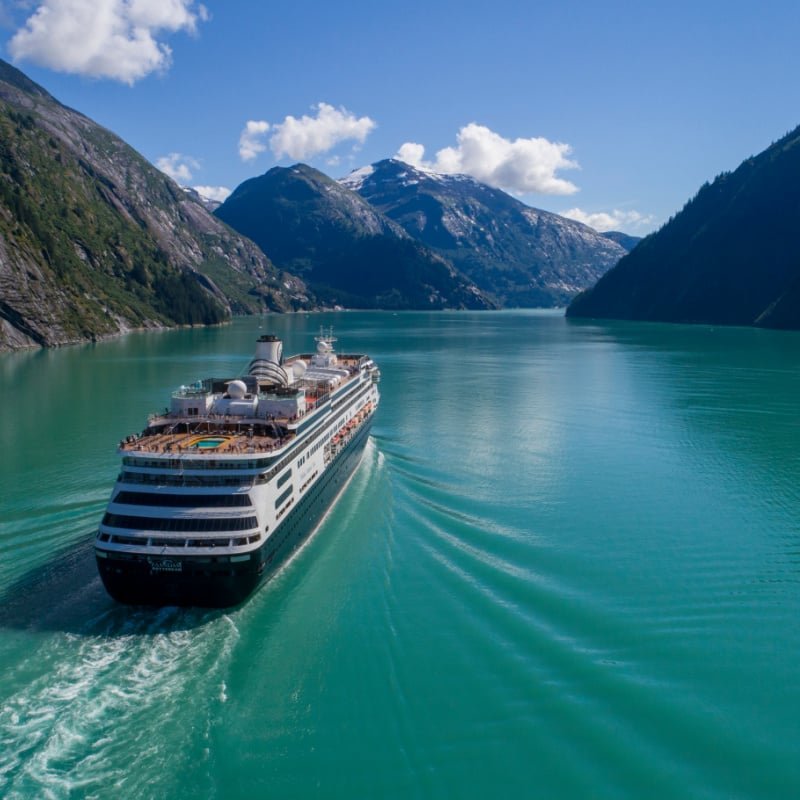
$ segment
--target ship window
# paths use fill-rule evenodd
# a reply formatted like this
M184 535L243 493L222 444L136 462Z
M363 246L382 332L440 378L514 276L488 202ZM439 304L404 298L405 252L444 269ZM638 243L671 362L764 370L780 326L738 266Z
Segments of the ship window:
M230 543L230 539L190 539L187 543L189 547L227 547Z
M182 487L203 486L248 486L252 481L252 476L243 476L239 477L229 476L172 475L139 473L124 471L121 476L121 482L135 484L162 486L178 486Z
M248 494L230 494L208 495L186 494L165 494L142 492L122 491L113 499L114 503L130 505L147 505L157 507L244 507L252 505Z
M161 518L143 517L106 513L102 524L122 529L186 532L194 531L201 532L221 532L247 530L258 527L257 517L197 518Z
M135 537L115 536L111 536L110 539L111 543L114 543L124 545L145 545L147 540L140 539Z
M282 487L286 482L286 481L290 479L292 472L291 467L279 477L276 484L278 488Z
M290 497L293 491L293 487L289 485L289 488L280 495L275 502L275 509L279 508L284 502L286 500Z

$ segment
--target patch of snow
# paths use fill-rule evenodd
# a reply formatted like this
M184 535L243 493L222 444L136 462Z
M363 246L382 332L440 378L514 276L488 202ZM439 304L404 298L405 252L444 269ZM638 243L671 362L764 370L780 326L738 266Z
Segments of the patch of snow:
M353 191L358 191L369 176L373 174L374 168L371 164L354 170L338 181L340 184Z

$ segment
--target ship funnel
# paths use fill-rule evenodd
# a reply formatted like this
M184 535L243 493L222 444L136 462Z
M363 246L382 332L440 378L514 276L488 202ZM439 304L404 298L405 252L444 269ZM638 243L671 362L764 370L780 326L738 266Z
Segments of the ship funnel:
M266 380L272 383L282 385L288 385L289 381L287 373L281 365L283 358L283 343L279 338L273 335L264 335L257 340L255 356L249 367L249 374L254 376L261 380Z
M279 338L273 335L263 335L258 340L256 346L255 358L265 360L278 365L282 364L283 343Z

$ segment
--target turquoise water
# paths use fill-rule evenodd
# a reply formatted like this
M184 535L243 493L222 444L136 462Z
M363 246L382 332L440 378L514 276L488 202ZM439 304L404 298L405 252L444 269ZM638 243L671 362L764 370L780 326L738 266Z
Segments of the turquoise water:
M206 438L196 441L192 446L201 449L213 449L218 447L227 439L221 438Z
M134 335L97 345L1 357L0 478L0 796L14 798L368 798L788 798L800 795L800 416L800 334L751 330L568 321L553 312L303 315L240 320L225 328ZM248 365L256 337L270 331L285 337L287 353L309 349L320 324L334 324L341 351L368 351L382 367L382 401L361 468L310 544L247 604L228 613L120 608L105 596L95 573L89 544L118 470L115 444L168 402L170 390L205 376L237 373Z

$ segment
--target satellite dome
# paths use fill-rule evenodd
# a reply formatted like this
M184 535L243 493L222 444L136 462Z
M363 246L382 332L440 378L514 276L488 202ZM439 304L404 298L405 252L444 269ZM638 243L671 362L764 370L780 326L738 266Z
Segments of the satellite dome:
M293 376L295 380L302 378L307 371L308 365L305 360L300 359L296 359L292 364Z
M228 395L233 399L243 399L247 392L247 388L244 382L240 380L233 380L228 383Z

